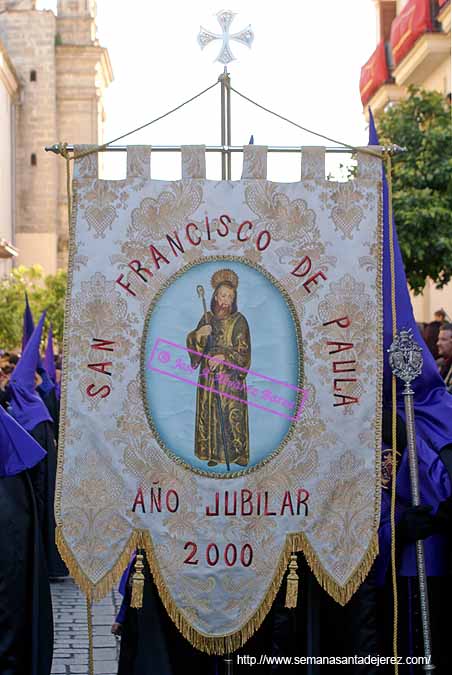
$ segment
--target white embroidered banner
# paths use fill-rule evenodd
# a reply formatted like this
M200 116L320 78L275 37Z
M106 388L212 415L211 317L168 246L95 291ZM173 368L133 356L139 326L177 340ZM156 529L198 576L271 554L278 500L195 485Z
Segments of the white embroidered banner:
M377 462L380 440L382 357L380 160L360 152L356 179L342 184L324 180L324 148L302 149L301 181L283 184L266 181L266 147L245 147L243 179L235 182L205 180L205 149L191 145L182 151L182 181L168 182L149 179L150 148L129 147L126 180L98 180L96 153L75 161L73 217L70 256L70 279L64 351L63 430L56 509L59 546L74 576L85 590L99 598L116 582L135 546L144 547L164 605L185 636L201 649L220 653L238 648L260 625L280 585L292 550L302 550L319 581L338 602L346 602L367 574L377 550L380 484Z

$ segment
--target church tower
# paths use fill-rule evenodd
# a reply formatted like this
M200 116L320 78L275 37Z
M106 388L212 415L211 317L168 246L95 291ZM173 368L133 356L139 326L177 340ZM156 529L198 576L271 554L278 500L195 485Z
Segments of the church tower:
M99 45L96 33L96 0L58 0L58 15L49 10L36 10L36 0L0 0L0 37L20 82L19 98L15 106L15 147L10 147L15 156L14 244L19 250L17 263L29 266L39 263L49 275L67 264L68 231L65 162L51 153L46 153L43 147L61 141L77 144L100 144L103 140L103 128L104 118L103 95L113 76L107 50Z
M96 35L96 0L58 0L58 8L56 22L56 71L57 139L76 144L99 144L103 142L103 125L105 118L103 103L103 93L112 80L113 76L107 49L100 46ZM65 267L67 263L68 231L65 167L63 162L59 161L58 218L58 267Z
M54 142L58 138L57 129L55 92L56 82L55 55L55 15L50 11L37 11L35 0L0 0L0 37L18 76L20 84L19 99L15 107L16 147L11 149L15 154L15 245L19 250L18 263L29 266L39 262L47 272L55 272L57 264L57 211L58 163L43 150L44 146Z

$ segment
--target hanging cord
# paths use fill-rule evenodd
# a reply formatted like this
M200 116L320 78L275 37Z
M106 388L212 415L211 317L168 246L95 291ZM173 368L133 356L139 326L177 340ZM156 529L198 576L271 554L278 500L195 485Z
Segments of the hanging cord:
M391 527L391 569L393 593L393 651L395 659L395 664L394 673L398 675L398 666L397 662L398 648L398 603L396 557L395 507L396 501L397 459L397 395L396 378L393 373L391 382L392 394L392 468L391 501L390 517ZM388 152L385 157L388 189L388 210L389 232L390 260L391 292L392 332L392 337L394 341L397 330L396 297L395 280L395 259L393 217L392 186L392 163L390 154Z
M68 218L68 222L69 228L71 227L72 217L72 205L71 182L71 174L70 163L71 157L67 149L67 143L59 143L59 149L61 156L65 159L66 165L66 180L67 198Z
M99 145L84 151L77 154L68 152L66 143L59 143L59 153L65 158L66 163L68 206L68 217L69 225L71 225L71 203L72 199L71 190L70 161L80 159L91 154L99 152L106 149L112 144L129 136L165 118L203 95L224 81L229 89L255 106L276 117L296 127L301 130L329 141L348 149L354 153L361 153L383 159L383 153L367 148L362 148L338 141L332 138L309 129L251 99L231 86L229 79L225 80L223 76L220 76L217 81L189 99L163 114L152 120L132 130L113 139L107 143Z
M91 598L88 594L86 597L87 617L88 639L88 657L89 671L89 675L94 675L94 656L93 633L92 608L92 602Z
M113 139L107 143L99 145L76 154L75 152L70 154L67 149L67 143L58 144L59 152L66 162L66 181L68 204L68 219L69 227L71 227L71 220L72 216L71 209L72 198L71 189L71 182L70 161L80 159L91 154L97 153L105 149L110 145L131 135L157 122L172 114L203 95L221 83L219 79L211 85L174 108L146 123L120 136Z
M342 142L307 128L272 110L253 100L229 85L231 91L232 91L250 103L268 113L296 127L301 130L336 144L350 149L351 152L356 153L358 152L383 159L383 153L368 148L364 148L353 146L347 143Z
M219 80L174 108L146 123L122 135L113 139L107 143L103 144L82 152L77 155L74 153L70 158L71 160L78 159L93 153L106 149L108 146L149 126L172 114L203 95L216 86L220 84Z

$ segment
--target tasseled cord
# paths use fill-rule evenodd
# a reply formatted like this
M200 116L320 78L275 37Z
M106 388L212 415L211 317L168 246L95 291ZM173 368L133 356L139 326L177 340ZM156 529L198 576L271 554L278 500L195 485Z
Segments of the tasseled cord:
M297 561L297 557L295 551L291 555L288 567L289 571L287 578L285 608L296 608L297 604L298 597L298 593L299 577L297 573L298 566Z
M145 578L143 572L144 567L143 560L143 552L141 551L137 554L135 564L135 571L132 578L132 585L131 602L130 607L138 609L142 608L143 602L143 594L144 584Z

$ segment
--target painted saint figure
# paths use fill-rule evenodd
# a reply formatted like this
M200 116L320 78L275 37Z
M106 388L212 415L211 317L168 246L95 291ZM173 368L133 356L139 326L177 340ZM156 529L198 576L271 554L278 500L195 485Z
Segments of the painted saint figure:
M241 399L241 401L210 391L199 386L197 392L195 434L195 455L210 466L227 463L224 445L226 445L228 463L246 467L249 462L249 441L248 408L246 402L246 372L215 361L224 361L248 370L251 362L251 351L249 327L245 316L237 310L237 289L239 281L237 274L230 269L222 269L214 273L210 282L214 290L211 301L211 311L204 314L196 327L187 337L187 348L203 354L203 357L190 352L191 366L200 369L198 384L226 393Z

